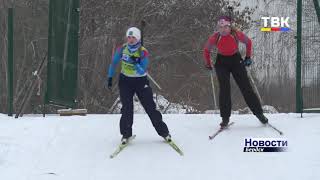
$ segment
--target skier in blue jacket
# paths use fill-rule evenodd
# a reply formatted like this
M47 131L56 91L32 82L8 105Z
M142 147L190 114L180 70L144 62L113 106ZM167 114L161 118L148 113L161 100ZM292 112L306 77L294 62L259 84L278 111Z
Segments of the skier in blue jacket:
M132 135L133 115L133 97L135 93L137 95L143 107L151 120L152 123L158 134L168 141L171 141L171 137L167 126L162 119L161 113L156 109L156 105L153 99L153 93L148 81L147 76L147 69L149 61L148 57L149 55L148 50L141 45L141 31L135 27L131 27L126 31L127 42L123 46L118 48L113 56L111 64L109 68L108 75L107 87L110 89L112 88L112 79L115 73L116 68L119 63L121 63L121 71L118 84L120 92L120 100L122 104L120 124L120 132L122 135L122 142L125 144Z

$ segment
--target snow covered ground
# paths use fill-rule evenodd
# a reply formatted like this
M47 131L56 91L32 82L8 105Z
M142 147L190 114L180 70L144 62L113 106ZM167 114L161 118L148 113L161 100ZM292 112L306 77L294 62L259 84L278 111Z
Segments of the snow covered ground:
M261 126L253 115L233 115L231 120L235 122L233 127L217 136L213 141L208 141L208 136L216 130L220 120L219 115L214 114L182 115L164 115L164 119L167 123L176 142L183 150L186 155L180 156L158 137L146 115L140 114L135 116L134 133L138 136L129 147L122 152L114 159L110 159L109 155L114 151L120 140L118 129L118 123L120 115L89 115L85 117L61 117L52 115L45 118L37 115L31 115L18 119L12 119L0 113L0 180L145 180L170 180L174 179L179 180L262 180L276 179L287 180L320 180L320 114L306 114L302 120L298 114L267 114L270 122L285 133L284 138L288 139L289 152L271 153L243 153L244 137L279 137L281 136L269 128Z

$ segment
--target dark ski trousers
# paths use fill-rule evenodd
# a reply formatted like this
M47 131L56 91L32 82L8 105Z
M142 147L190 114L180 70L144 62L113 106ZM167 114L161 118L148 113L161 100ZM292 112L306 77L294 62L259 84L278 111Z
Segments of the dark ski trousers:
M133 97L135 93L137 95L143 107L151 120L152 123L158 134L163 137L168 136L169 132L167 125L163 122L161 113L156 109L156 105L153 99L153 93L148 80L146 76L142 77L128 77L120 73L119 82L120 96L120 100L122 104L121 114L122 114L120 121L120 133L126 138L132 136L133 114L134 114L133 109Z
M246 68L241 62L242 60L240 53L237 53L231 56L224 56L220 54L217 55L217 60L215 64L215 68L220 87L219 96L219 100L220 114L222 118L229 118L231 114L231 100L230 77L230 73L232 74L235 81L240 89L243 96L247 105L248 105L250 109L255 115L262 114L263 112L260 102L250 83Z

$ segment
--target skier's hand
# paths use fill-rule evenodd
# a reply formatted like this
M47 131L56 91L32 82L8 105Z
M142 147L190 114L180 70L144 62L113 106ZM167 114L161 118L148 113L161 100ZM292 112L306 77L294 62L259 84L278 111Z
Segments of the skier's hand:
M242 62L243 65L246 66L250 66L253 62L250 57L245 57L245 58Z
M210 70L214 69L213 68L211 64L207 64L205 65L206 69Z
M106 85L104 86L110 90L112 90L112 77L109 77L105 84Z

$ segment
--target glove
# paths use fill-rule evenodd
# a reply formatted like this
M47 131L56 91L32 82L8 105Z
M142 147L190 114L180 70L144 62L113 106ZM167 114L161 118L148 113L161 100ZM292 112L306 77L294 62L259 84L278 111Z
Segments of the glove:
M213 68L211 64L206 64L205 66L208 70L212 70Z
M250 66L253 62L250 57L245 57L245 58L242 62L243 65L246 66Z
M110 76L106 82L106 86L104 87L106 87L110 90L112 90L112 77L111 78Z

